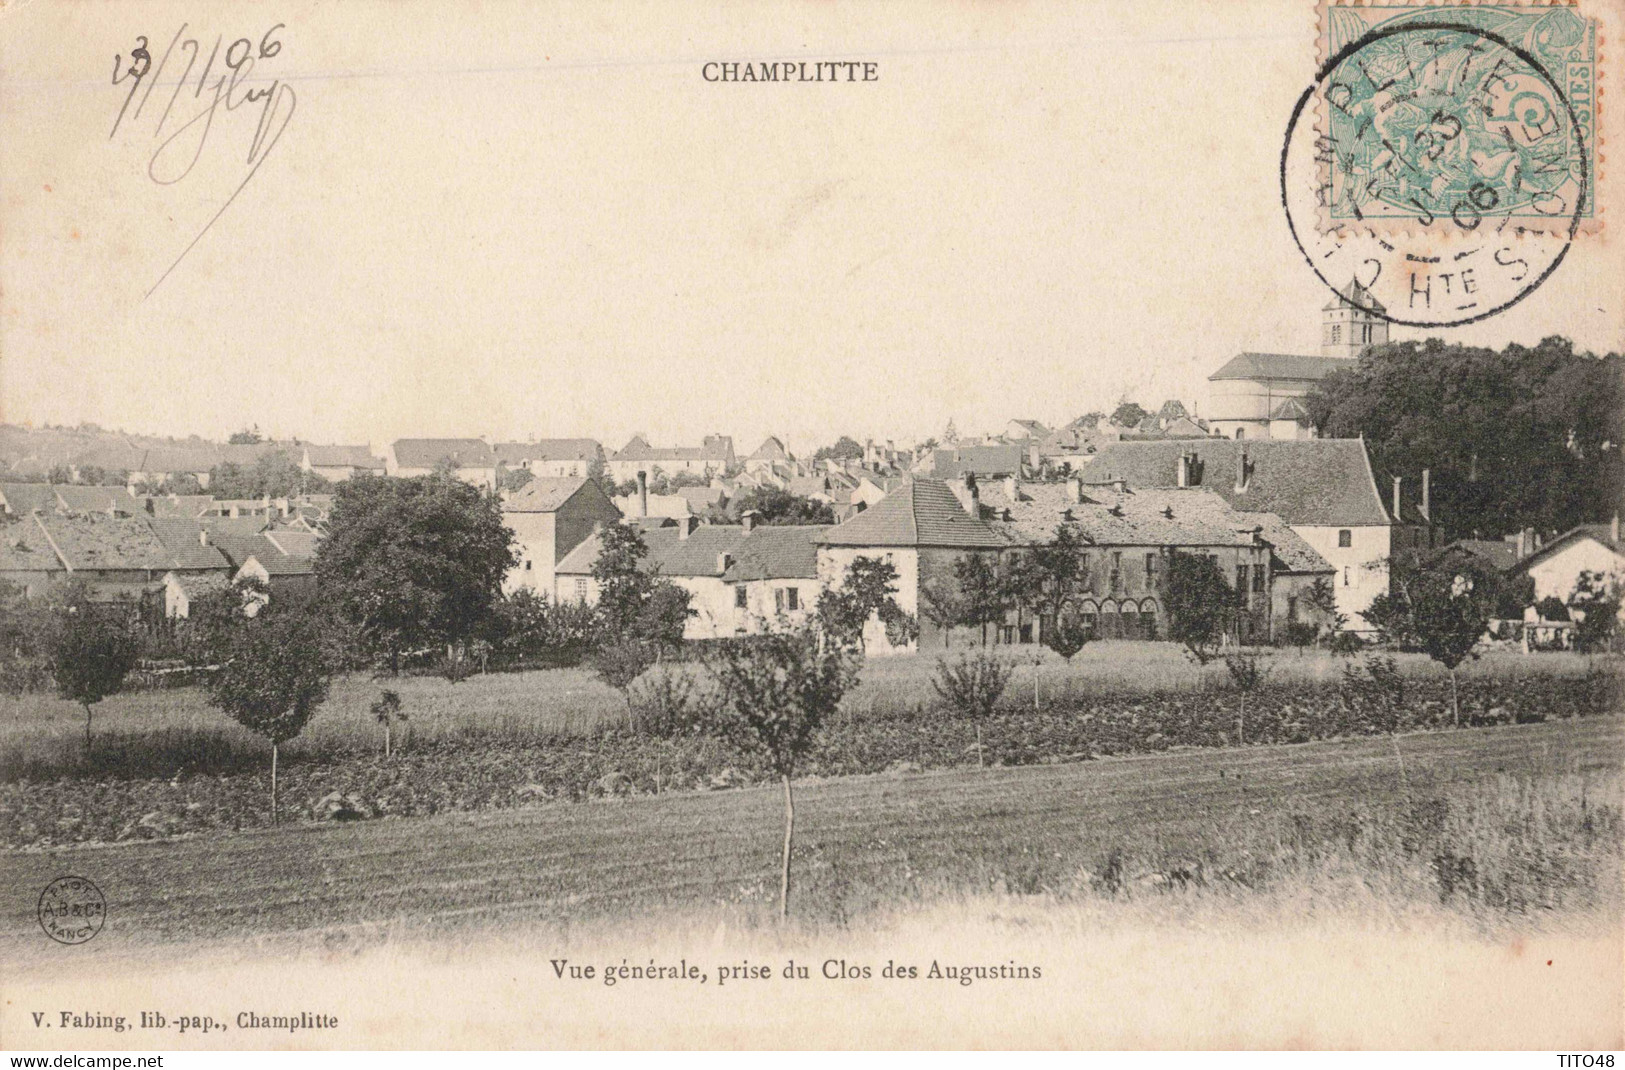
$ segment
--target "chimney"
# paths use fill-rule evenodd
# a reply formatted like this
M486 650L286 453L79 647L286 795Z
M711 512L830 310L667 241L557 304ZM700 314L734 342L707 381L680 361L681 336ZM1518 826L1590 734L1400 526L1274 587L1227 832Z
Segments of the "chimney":
M741 523L743 531L748 534L752 531L756 523L758 513L754 510L746 510L741 515Z
M962 508L973 517L979 517L979 494L973 473L966 471L961 474L961 478L948 484Z
M648 479L647 472L639 470L637 474L638 494L638 517L648 517Z
M1249 478L1249 463L1247 450L1244 445L1236 450L1236 467L1234 491L1241 492L1247 489Z
M1074 503L1081 503L1084 497L1083 490L1083 484L1081 478L1075 476L1067 480L1067 496L1068 500Z
M1393 520L1397 523L1401 521L1401 491L1402 477L1393 476L1392 512Z
M200 528L199 533L199 542L201 546L209 546L208 533L207 528Z
M1112 480L1112 487L1117 494L1122 494L1127 492L1127 483L1125 478L1121 476L1115 476Z
M1006 476L1003 481L1003 486L1004 492L1009 501L1014 502L1018 499L1018 480L1013 476Z
M1010 523L1012 520L1012 515L1009 508L1003 508L1001 515L1001 520L1005 523Z
M1178 458L1176 472L1176 486L1181 489L1190 487L1190 455L1188 451L1182 451Z
M725 552L718 555L718 573L725 573L731 566L733 562L733 558L731 554Z
M679 518L678 531L680 540L686 540L699 525L699 518L691 515Z
M1420 512L1424 521L1431 523L1430 480L1430 469L1425 467L1422 471L1421 496Z

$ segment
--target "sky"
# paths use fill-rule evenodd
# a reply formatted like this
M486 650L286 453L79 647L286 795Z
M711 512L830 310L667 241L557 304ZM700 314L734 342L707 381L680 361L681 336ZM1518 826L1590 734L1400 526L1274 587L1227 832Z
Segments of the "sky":
M242 426L315 441L383 443L402 436L595 437L614 450L636 431L665 446L725 432L746 452L771 432L803 452L843 434L881 439L995 430L1017 416L1056 424L1122 400L1204 402L1206 376L1240 350L1316 352L1325 291L1294 246L1279 203L1278 166L1288 117L1315 69L1313 5L1275 0L1222 3L569 4L382 2L182 5L34 2L0 16L0 420L221 438ZM1427 333L1493 347L1563 333L1593 352L1625 349L1621 244L1609 234L1583 237L1551 280L1515 308L1470 328ZM706 61L871 60L879 77L868 83L716 84L701 77ZM251 55L230 105L208 110L224 60L202 73L218 36L222 55ZM144 35L148 74L112 82Z

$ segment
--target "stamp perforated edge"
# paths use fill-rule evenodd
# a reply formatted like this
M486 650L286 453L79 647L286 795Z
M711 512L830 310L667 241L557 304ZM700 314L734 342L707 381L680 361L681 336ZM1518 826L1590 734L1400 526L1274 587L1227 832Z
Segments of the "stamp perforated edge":
M1549 3L1511 3L1482 0L1381 0L1380 6L1448 10L1463 7L1524 8L1532 11L1560 7L1572 8L1594 22L1592 132L1592 215L1581 218L1573 228L1573 237L1605 232L1607 205L1599 194L1605 180L1606 140L1603 128L1608 21L1584 10L1578 0L1559 0ZM1441 221L1426 228L1417 221L1385 220L1359 225L1331 219L1328 208L1322 207L1315 225L1321 234L1343 238L1366 236L1375 238L1404 239L1426 237L1431 241L1473 241L1473 236ZM1319 72L1331 58L1329 37L1328 12L1334 8L1364 8L1379 5L1355 0L1318 0L1315 5L1313 77L1318 81ZM1314 92L1310 104L1316 136L1329 129L1329 117L1324 111L1324 95ZM1540 236L1569 237L1571 226L1543 227L1516 224L1513 233ZM1329 175L1322 172L1321 181L1329 181Z

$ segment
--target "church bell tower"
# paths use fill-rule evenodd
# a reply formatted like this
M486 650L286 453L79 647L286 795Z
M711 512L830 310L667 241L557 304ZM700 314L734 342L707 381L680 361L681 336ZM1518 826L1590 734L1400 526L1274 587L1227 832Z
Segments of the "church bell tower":
M1356 358L1367 346L1388 342L1388 322L1384 317L1385 307L1352 277L1349 284L1323 307L1321 355L1328 357Z

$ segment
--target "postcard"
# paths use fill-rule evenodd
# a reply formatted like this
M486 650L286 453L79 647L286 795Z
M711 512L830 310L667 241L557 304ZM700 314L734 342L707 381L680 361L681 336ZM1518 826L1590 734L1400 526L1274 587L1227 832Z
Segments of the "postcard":
M1625 247L1621 243L1621 7L1617 0L1441 4L1315 0L838 3L15 0L0 10L0 1045L11 1051L672 1048L1541 1049L1599 1053L1624 1047L1625 545Z

